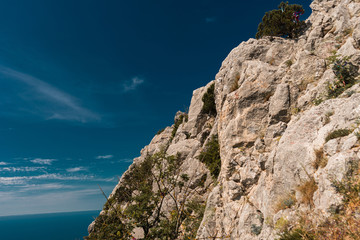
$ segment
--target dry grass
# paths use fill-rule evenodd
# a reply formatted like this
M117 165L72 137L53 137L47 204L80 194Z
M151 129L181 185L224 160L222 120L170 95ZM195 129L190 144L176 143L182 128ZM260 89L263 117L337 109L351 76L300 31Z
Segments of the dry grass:
M232 84L230 88L230 92L232 92L238 89L239 88L238 81L239 80L235 80Z
M298 87L300 91L301 92L307 89L308 84L315 82L315 78L316 77L313 76L309 77L301 82L298 86Z
M324 148L320 148L320 149L315 150L315 154L316 158L314 162L313 163L313 167L317 170L320 166L320 168L324 168L327 164L328 160L324 154L323 149Z
M286 224L281 224L279 240L292 240L296 239L319 240L360 240L360 172L358 164L355 165L352 174L348 175L341 181L333 181L333 185L337 193L341 195L343 199L342 207L338 211L334 211L329 217L326 217L320 213L316 214L312 211L299 213L298 218L296 222L286 222ZM302 233L300 238L294 238L300 231ZM314 186L314 182L308 185Z
M313 197L314 193L318 188L314 179L315 178L311 178L311 179L305 182L301 185L298 188L302 196L301 202L306 204L310 206L312 206L314 205L313 201Z
M286 194L280 197L276 202L274 208L275 213L279 212L281 210L288 209L286 208L291 208L296 202L295 192L291 192L291 193Z
M238 83L240 78L240 74L238 72L234 78L233 82L230 88L230 92L232 92L238 89L239 88L239 84Z
M275 63L275 58L273 56L269 61L270 66L271 65L274 65Z

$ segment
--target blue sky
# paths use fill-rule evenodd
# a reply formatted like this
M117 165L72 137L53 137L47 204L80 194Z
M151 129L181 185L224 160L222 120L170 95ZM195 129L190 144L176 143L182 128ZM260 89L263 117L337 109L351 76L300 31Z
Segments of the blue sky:
M127 168L133 158L138 156L142 147L148 144L158 130L173 123L174 114L179 110L187 110L193 90L206 84L214 78L222 62L231 49L254 35L264 13L277 7L279 1L245 1L186 0L182 1L156 0L152 1L138 0L127 1L71 0L2 0L0 11L0 191L0 216L5 215L101 209L104 202L98 184L109 194L116 183L118 178ZM306 13L303 19L310 14L309 0L296 1L305 7Z

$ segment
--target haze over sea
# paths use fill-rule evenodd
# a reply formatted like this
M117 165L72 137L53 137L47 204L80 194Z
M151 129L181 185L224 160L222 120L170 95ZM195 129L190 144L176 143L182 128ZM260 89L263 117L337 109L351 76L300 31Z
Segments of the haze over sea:
M82 237L87 235L87 227L99 213L101 211L85 211L81 212L76 212L58 213L44 214L28 215L12 216L0 217L0 239L5 240L79 240L84 238Z

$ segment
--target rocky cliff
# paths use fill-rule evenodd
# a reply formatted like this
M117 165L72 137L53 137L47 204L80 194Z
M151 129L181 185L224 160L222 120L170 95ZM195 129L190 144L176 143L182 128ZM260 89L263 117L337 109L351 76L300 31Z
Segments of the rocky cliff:
M188 113L177 113L174 125L157 134L130 167L127 174L149 157L161 152L166 156L178 156L177 172L173 176L186 175L185 185L192 191L174 185L171 190L179 196L195 199L206 207L204 213L195 216L193 211L188 214L198 219L199 227L194 230L197 239L277 239L280 231L289 231L297 226L301 215L307 215L316 227L319 222L344 208L344 198L334 186L351 175L359 160L360 88L359 84L360 42L360 0L314 0L311 5L313 13L306 21L307 29L297 40L268 37L259 40L251 39L232 50L224 61L215 79L206 86L194 91ZM130 203L116 201L116 193L126 184L125 173L109 197L114 206L107 206L89 228L90 237L102 231L102 219L118 209L125 209ZM213 136L217 136L221 162L220 172L214 175L212 170L201 158L210 147ZM203 109L203 96L214 83L216 114L205 113ZM178 204L169 194L160 207L165 217ZM183 223L179 224L177 238L185 239L187 229ZM141 238L145 233L138 224L129 235ZM157 191L162 187L155 185L151 187ZM355 208L357 221L360 208ZM125 219L121 224L127 224Z

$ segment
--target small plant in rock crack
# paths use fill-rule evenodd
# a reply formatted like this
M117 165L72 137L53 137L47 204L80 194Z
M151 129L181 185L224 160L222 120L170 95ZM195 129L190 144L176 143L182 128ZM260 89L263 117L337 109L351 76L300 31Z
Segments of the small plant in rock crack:
M293 63L291 59L290 59L285 62L285 63L288 68L292 66Z
M349 129L338 129L336 130L332 131L334 132L329 133L325 140L327 142L332 139L333 139L346 136L348 135L353 131Z
M278 199L278 200L275 205L275 209L274 207L275 212L289 208L290 208L296 203L295 192L291 192L291 193L286 194Z
M260 234L262 230L262 226L260 226L262 225L258 226L254 224L252 224L251 227L251 232L255 235L259 235Z

